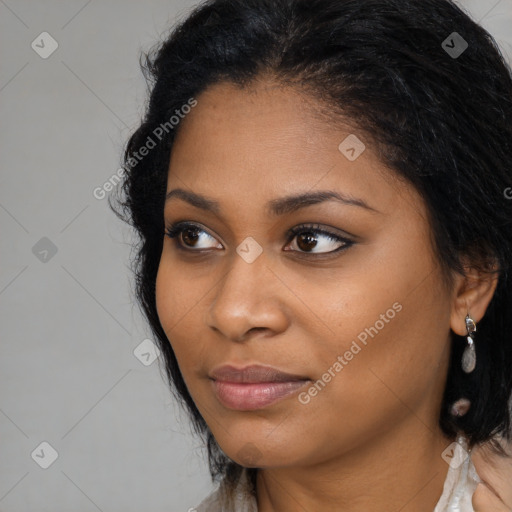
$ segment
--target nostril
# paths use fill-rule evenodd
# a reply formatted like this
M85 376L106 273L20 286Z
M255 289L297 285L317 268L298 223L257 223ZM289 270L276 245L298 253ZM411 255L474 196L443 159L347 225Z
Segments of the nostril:
M260 332L261 331L265 332L268 329L264 327L253 327L255 328L251 328L248 332L249 333L252 331Z

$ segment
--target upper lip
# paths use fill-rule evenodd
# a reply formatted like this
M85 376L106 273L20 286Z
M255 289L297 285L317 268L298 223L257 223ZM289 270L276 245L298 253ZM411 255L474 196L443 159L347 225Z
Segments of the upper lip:
M273 367L260 365L252 365L242 368L238 368L232 365L224 365L216 368L208 375L214 380L239 383L252 383L275 382L285 382L303 380L310 380L306 377L284 372Z

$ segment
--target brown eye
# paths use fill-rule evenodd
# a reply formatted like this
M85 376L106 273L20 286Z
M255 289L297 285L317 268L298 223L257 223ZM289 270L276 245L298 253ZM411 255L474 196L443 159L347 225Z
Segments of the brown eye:
M192 224L184 223L177 223L166 229L166 234L169 238L174 239L177 247L187 249L194 250L197 252L214 248L223 248L221 244L217 243L212 244L211 240L216 243L216 239L206 231L200 227Z
M298 235L297 240L297 245L299 249L306 252L311 250L317 245L317 241L313 235L314 234L310 233L305 232L303 233Z
M288 233L292 241L292 250L296 252L310 254L314 255L319 254L324 254L336 252L347 248L354 244L353 241L316 226L301 226L290 229Z
M196 228L189 227L184 229L183 229L181 233L181 240L183 240L184 241L186 245L193 246L196 244L199 239L198 231L200 231Z

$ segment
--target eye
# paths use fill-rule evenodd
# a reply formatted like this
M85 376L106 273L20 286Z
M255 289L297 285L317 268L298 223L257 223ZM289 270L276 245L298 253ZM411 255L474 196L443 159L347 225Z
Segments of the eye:
M353 245L354 241L348 239L317 225L302 225L289 229L288 236L296 240L293 245L298 248L297 252L309 254L323 254L332 253L346 249Z
M176 243L177 247L187 250L196 250L191 248L201 249L222 248L222 245L217 244L217 247L211 247L203 245L208 243L208 239L216 240L204 230L197 225L189 223L180 222L173 224L166 229L166 234L169 238L174 239L176 238Z
M325 254L332 253L347 249L356 242L316 225L301 225L290 229L287 233L287 239L293 241L291 251L306 254ZM179 222L169 226L166 230L166 234L170 239L175 239L176 246L180 249L187 250L193 252L201 252L202 250L219 249L223 248L220 243L215 243L215 238L198 225L186 222Z

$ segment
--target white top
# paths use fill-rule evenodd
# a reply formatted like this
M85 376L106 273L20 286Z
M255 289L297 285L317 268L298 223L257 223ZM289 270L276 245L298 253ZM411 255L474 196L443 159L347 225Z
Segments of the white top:
M460 435L456 442L443 452L444 457L449 463L449 467L445 481L442 494L433 512L474 512L472 505L472 496L480 480L471 459L471 455L467 450L467 440ZM234 494L234 501L230 503L227 497L226 491L222 482L219 488L202 501L200 505L190 511L205 512L258 512L256 498L251 494L251 490L246 469L244 469Z

